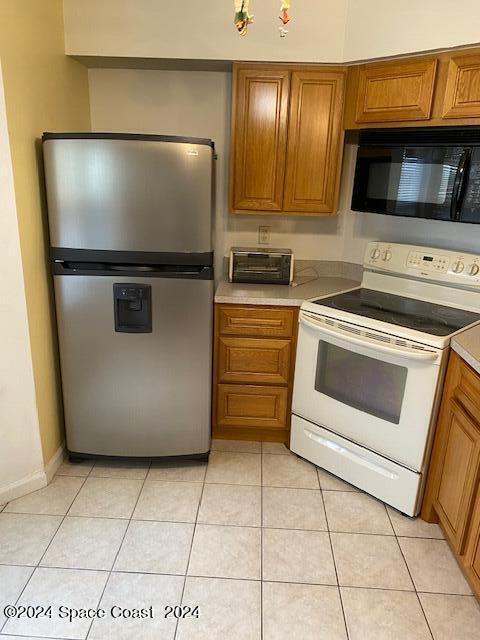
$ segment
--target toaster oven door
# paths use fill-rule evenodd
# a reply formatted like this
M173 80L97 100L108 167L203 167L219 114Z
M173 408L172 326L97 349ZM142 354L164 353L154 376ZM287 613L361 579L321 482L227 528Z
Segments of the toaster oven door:
M288 285L290 282L290 269L291 257L287 255L278 255L254 253L232 253L231 278L232 282L243 283L280 284Z

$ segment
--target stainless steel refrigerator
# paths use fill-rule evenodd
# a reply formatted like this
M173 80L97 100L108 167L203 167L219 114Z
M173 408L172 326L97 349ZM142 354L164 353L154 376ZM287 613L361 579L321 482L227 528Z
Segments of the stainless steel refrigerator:
M60 353L67 448L72 458L86 455L148 457L207 455L210 447L213 297L213 249L212 210L214 146L211 140L147 135L90 133L43 134L43 146L52 262Z

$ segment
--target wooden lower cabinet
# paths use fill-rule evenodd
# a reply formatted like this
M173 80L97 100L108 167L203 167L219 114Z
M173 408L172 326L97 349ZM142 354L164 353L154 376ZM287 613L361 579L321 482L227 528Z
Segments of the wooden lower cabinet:
M474 516L472 522L469 540L465 555L465 567L468 579L475 593L480 597L480 491L477 496L477 501L474 510Z
M241 429L250 428L262 430L267 429L285 429L287 414L287 388L247 385L227 385L219 384L217 392L217 425L221 427L229 427Z
M216 304L215 310L214 381L213 416L213 436L219 438L289 442L290 416L298 316L298 308L248 305L234 305Z
M288 385L290 376L291 352L291 341L287 340L246 338L220 336L218 348L218 381L224 383L245 383L249 384L266 383Z
M480 432L477 426L455 400L451 400L449 407L448 424L444 425L446 432L446 439L439 462L441 466L440 480L435 498L435 510L457 553L462 554L464 550L465 539L473 505L474 492L478 483L478 474L480 458Z
M476 594L480 597L480 418L479 412L480 402L480 376L465 363L456 353L452 352L450 358L437 427L422 512L422 518L431 522L439 522L458 561Z

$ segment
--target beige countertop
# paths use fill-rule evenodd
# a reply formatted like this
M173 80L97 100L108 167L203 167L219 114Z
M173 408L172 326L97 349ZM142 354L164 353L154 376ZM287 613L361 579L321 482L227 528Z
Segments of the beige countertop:
M279 285L264 285L231 283L226 280L221 281L216 289L215 298L216 303L288 306L300 306L304 300L334 294L357 287L360 283L362 270L360 266L347 263L324 261L325 262L302 261L295 273L293 281L299 283L295 286Z
M476 371L480 374L480 325L476 325L476 326L466 330L452 338L451 343L451 348L462 358Z

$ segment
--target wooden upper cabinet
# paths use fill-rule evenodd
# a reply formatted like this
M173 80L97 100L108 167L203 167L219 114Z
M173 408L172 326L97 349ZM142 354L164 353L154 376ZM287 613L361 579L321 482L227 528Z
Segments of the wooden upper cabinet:
M443 109L443 118L457 118L480 117L480 54L468 55L455 56L450 59Z
M305 214L331 214L336 212L338 189L343 143L342 119L345 75L341 72L321 71L292 71L289 117L285 188L283 208L285 212L301 212Z
M428 59L363 65L360 67L356 114L356 123L373 123L410 121L430 119L437 63L437 59Z
M265 69L235 67L234 72L234 85L232 123L232 161L233 165L231 177L232 209L243 210L281 211L283 206L283 190L286 152L289 90L289 70L275 68Z
M275 214L281 213L295 215L328 215L336 213L343 146L343 115L345 72L343 68L309 67L294 65L284 65L234 64L230 188L232 212L245 213L257 212Z

